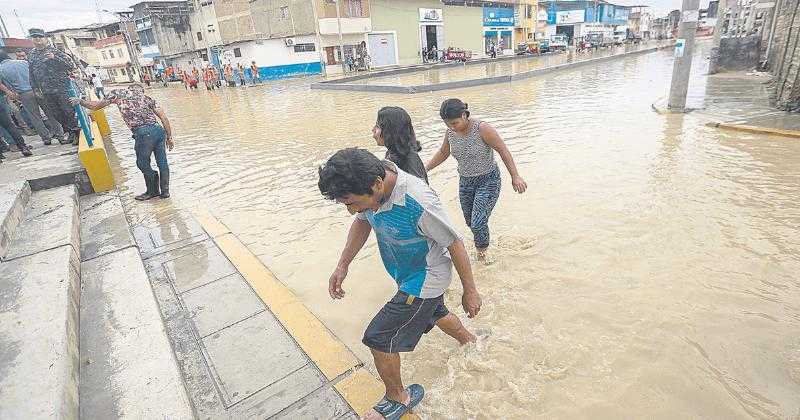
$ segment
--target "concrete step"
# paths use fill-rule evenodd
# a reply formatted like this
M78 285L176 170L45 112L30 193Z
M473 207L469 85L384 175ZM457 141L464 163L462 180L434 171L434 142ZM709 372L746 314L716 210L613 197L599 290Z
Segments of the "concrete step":
M83 197L81 232L84 260L81 264L80 351L80 417L86 419L145 418L192 419L194 414L156 302L139 251L135 246L118 197L112 194L98 195Z
M77 253L71 245L64 245L0 264L0 419L75 419L78 414L78 351L79 261Z
M31 195L31 189L29 183L24 181L20 181L8 184L0 185L0 260L4 257L13 238L16 229L22 218L23 210L28 203Z
M76 252L80 252L78 192L74 184L33 193L28 204L23 210L22 219L15 231L11 242L2 261L8 261L67 245L72 246Z
M75 418L78 413L78 348L80 281L79 226L77 191L74 185L33 193L22 210L17 203L11 213L21 213L20 219L0 265L0 418ZM22 187L20 201L30 191L29 187Z

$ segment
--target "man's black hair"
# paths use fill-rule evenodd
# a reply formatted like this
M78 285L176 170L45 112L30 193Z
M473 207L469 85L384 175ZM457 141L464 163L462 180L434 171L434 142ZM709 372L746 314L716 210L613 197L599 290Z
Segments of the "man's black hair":
M382 163L377 157L367 150L355 148L347 148L339 151L329 158L325 164L319 167L319 179L318 186L322 194L329 200L341 199L349 195L373 195L372 187L378 178L385 179L386 171Z

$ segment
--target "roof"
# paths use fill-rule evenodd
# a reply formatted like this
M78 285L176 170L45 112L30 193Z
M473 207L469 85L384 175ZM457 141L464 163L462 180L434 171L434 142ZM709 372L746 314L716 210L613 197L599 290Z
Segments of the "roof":
M0 47L13 48L34 48L32 41L28 39L12 38L0 38Z
M92 43L93 48L100 48L112 45L123 43L125 42L123 35L119 34L121 35L117 35L101 39Z
M168 5L172 4L179 5L184 5L188 2L184 1L173 0L170 0L166 1L144 1L136 3L128 7L133 10L135 7L143 4L164 5Z

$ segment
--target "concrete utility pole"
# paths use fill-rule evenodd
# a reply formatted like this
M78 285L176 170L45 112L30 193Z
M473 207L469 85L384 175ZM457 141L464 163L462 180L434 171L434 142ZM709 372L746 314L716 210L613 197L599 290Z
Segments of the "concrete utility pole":
M683 0L681 18L679 26L678 38L675 49L675 59L668 104L668 109L683 112L685 108L691 69L697 24L699 17L699 0Z
M719 0L717 12L717 20L714 31L713 45L710 53L710 57L708 74L715 74L719 72L719 66L720 52L722 33L724 27L727 4L726 0Z
M343 74L346 74L345 53L344 48L342 28L341 19L340 5L340 1L336 0L335 2L337 18L337 22L339 37L339 44L341 56L341 60L342 70Z

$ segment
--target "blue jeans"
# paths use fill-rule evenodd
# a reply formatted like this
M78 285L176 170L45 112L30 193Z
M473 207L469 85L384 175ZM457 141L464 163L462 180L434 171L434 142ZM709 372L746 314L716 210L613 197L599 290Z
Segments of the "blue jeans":
M135 140L135 149L137 161L137 166L146 178L152 177L155 173L151 166L151 155L154 154L159 171L163 176L169 177L169 168L167 158L165 142L166 138L165 130L159 124L149 124L151 125L140 126L133 130L133 137Z
M493 170L486 174L474 177L460 177L459 186L459 193L462 210L466 223L473 233L476 249L486 249L490 243L490 234L488 224L488 220L499 197L501 186L501 178L499 169L496 165Z
M23 137L12 121L10 115L10 109L5 97L6 96L0 96L0 134L8 144L16 144L19 146L24 146L25 144Z

